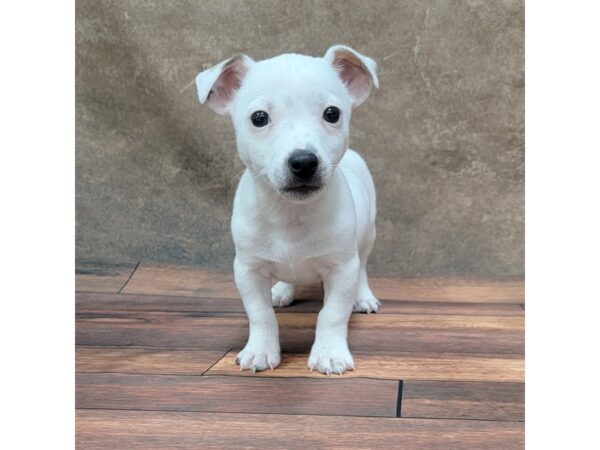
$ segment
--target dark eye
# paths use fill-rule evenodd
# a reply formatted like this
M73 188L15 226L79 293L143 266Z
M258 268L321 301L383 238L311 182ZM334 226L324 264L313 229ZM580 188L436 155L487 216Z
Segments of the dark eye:
M338 108L333 106L331 106L326 108L323 114L323 117L326 122L333 123L337 123L339 120L340 116L340 112Z
M269 121L269 117L267 113L264 111L255 111L251 116L251 120L254 126L257 127L263 127L267 125Z

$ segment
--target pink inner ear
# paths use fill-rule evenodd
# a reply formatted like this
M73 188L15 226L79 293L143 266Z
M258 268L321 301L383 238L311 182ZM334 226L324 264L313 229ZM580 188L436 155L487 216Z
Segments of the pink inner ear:
M221 109L224 109L231 100L234 94L239 88L241 84L241 80L247 69L245 65L240 60L235 60L230 63L221 73L219 77L212 87L209 96L210 101L216 106Z
M346 53L341 54L337 53L334 63L341 78L347 86L351 94L356 100L359 103L366 99L370 91L372 83L369 75L359 60L353 55Z

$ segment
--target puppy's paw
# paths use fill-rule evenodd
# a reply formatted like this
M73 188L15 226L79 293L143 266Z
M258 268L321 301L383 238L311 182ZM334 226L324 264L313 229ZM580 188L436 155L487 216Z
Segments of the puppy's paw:
M381 304L379 300L372 296L368 297L355 300L353 307L353 311L358 312L362 312L369 313L374 312L374 313L378 312L379 308Z
M273 347L264 347L260 348L249 344L241 351L240 351L236 357L236 364L240 365L240 370L247 369L253 371L251 372L262 371L268 369L272 370L279 365L281 360L279 348Z
M294 296L294 285L289 283L281 282L277 282L272 288L272 303L274 307L284 307L289 306L293 302Z
M333 373L341 375L347 370L354 370L354 361L346 343L341 343L334 345L324 345L315 342L310 353L308 361L308 367L311 371L315 370L328 375Z

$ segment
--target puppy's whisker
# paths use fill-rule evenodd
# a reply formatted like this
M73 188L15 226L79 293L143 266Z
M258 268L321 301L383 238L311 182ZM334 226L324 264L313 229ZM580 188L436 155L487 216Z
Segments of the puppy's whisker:
M244 173L245 169L244 169L237 173L231 180L231 184L234 184L241 176Z
M260 178L266 175L267 171L268 170L262 170L258 172L253 174L253 177L256 179Z
M195 79L193 79L185 86L179 90L179 94L181 94L185 91L195 83Z

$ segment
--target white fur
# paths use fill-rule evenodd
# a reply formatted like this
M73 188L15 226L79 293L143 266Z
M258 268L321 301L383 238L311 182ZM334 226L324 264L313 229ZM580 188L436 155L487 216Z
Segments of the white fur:
M368 286L366 265L375 237L376 198L373 181L364 160L347 146L352 108L366 99L372 86L378 86L375 62L348 47L333 46L322 59L290 53L256 63L245 55L236 56L198 75L197 84L200 101L206 102L218 113L231 115L236 133L238 153L247 168L241 179L235 195L232 228L236 251L234 266L235 279L249 319L249 340L236 359L242 369L261 370L276 367L280 361L278 326L273 307L287 306L292 302L295 284L323 282L325 291L324 305L318 316L315 340L308 361L309 368L325 373L341 373L355 367L347 342L347 327L351 311L376 312L380 304ZM317 175L322 187L316 192L305 195L290 194L286 189L290 182L289 156L296 149L308 149L317 155L319 162ZM271 120L266 127L256 128L250 120L252 113L259 110L267 112ZM333 105L341 111L340 122L333 124L323 121L323 110ZM273 278L280 281L271 287Z

